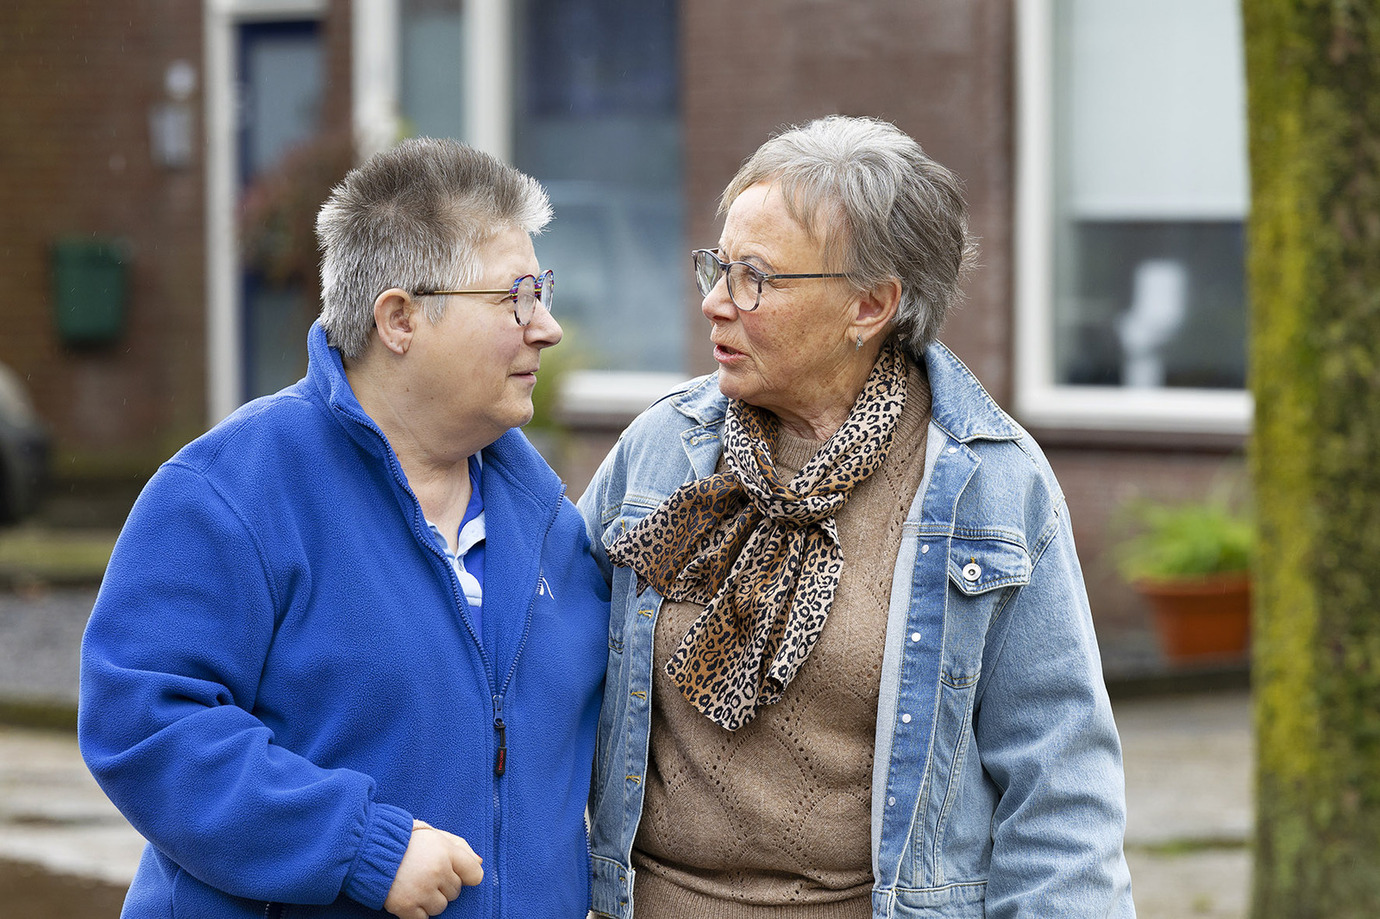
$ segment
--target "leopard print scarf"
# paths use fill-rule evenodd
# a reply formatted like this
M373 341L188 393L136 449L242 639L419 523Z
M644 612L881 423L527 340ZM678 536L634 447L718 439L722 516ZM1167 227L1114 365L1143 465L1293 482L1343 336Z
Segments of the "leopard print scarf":
M607 550L611 561L637 572L639 592L650 582L665 598L706 605L667 664L667 671L693 706L726 729L735 730L753 718L759 705L776 703L810 652L824 627L843 564L834 516L854 488L883 463L906 399L907 362L894 340L885 347L844 424L790 482L781 483L769 450L780 421L772 413L735 400L730 404L723 434L725 470L683 485Z

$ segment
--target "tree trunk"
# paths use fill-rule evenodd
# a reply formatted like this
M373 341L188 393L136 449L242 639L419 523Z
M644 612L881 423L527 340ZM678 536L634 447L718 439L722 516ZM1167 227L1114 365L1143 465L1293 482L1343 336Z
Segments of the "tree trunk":
M1373 917L1380 913L1380 0L1244 0L1252 189L1248 267L1252 309L1251 367L1256 413L1252 466L1258 499L1260 563L1255 574L1254 683L1257 739L1257 818L1252 916L1256 919Z

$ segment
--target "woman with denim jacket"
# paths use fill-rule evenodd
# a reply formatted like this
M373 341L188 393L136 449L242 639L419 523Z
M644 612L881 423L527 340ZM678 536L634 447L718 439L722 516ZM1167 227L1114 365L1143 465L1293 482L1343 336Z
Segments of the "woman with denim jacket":
M721 917L1134 916L1123 846L1124 794L1120 753L1064 499L1040 449L935 337L972 255L959 181L893 125L871 119L833 116L775 136L744 164L721 198L725 224L717 247L692 254L719 372L684 385L636 419L604 462L579 504L613 594L609 661L591 804L595 913L627 919Z

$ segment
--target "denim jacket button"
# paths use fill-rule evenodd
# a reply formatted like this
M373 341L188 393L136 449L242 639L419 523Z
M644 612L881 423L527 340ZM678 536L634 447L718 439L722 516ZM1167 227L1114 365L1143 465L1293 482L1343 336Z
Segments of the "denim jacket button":
M964 579L970 582L975 582L981 577L982 571L981 567L974 562L965 566L962 572Z

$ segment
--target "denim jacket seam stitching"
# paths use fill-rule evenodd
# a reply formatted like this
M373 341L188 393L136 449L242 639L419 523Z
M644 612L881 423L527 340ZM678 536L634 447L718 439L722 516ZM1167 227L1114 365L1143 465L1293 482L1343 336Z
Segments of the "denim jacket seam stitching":
M953 760L950 767L946 792L936 822L932 844L932 859L934 866L934 879L938 884L943 885L945 876L941 851L942 845L946 834L947 818L958 797L956 789L958 778L967 755L965 739L967 735L967 729L971 722L971 707L965 707L955 742Z
M912 820L918 823L918 831L923 839L927 834L927 822L925 817L926 805L933 793L933 754L938 727L939 701L936 694L936 704L931 721L930 740L925 753L923 770ZM908 847L912 852L911 864L916 861L915 854L924 850L916 844L919 840L914 839L917 828L913 826L910 833L910 846L903 847L902 855ZM932 878L939 868L935 863L923 864L923 858L921 867L925 878ZM899 885L899 874L897 880Z
M1023 550L1026 549L1023 532L1015 530L999 529L965 530L956 527L953 534L955 538L965 541L974 542L982 541L987 542L993 541L1015 546Z
M1057 537L1060 529L1061 516L1059 509L1065 506L1061 495L1058 501L1052 505L1049 517L1044 528L1039 534L1031 551L1031 559L1032 577L1036 566L1042 558L1044 553Z

